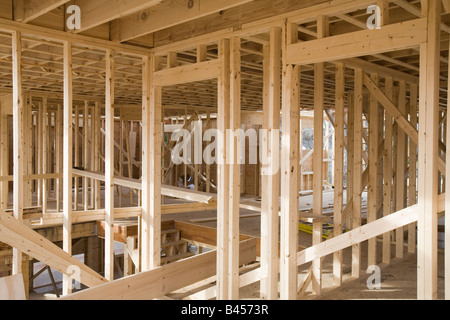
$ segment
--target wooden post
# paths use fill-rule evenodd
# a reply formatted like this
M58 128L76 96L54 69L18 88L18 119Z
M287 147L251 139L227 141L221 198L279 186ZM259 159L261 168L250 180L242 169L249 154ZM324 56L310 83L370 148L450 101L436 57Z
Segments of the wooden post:
M360 69L355 69L355 87L354 110L354 145L353 184L353 205L352 228L354 229L360 227L361 225L362 184L362 137L362 129L363 125L362 121L363 101L363 71ZM361 244L352 245L352 276L359 279L361 267Z
M438 178L437 160L438 156L438 115L439 108L440 40L441 6L441 1L422 1L422 15L428 19L428 41L420 46L420 80L419 135L419 191L418 200L419 208L418 231L418 299L422 300L437 299L437 232L438 218L437 214Z
M282 124L283 131L282 136L281 163L281 228L280 251L280 298L283 300L293 300L297 299L297 285L298 281L297 260L296 262L298 243L298 214L299 206L298 199L299 195L298 190L299 178L298 174L299 162L299 130L300 108L299 104L300 98L300 67L286 64L285 50L283 52L283 91ZM297 24L287 24L284 28L284 33L283 48L286 49L286 45L296 42L298 38Z
M230 149L229 159L231 160L230 168L229 213L229 256L229 291L228 300L239 300L239 241L240 203L241 143L245 137L241 137L240 133L241 129L241 39L238 37L233 37L230 42L230 130L231 136L227 144Z
M397 150L396 163L396 199L395 212L399 211L405 207L405 201L406 197L405 190L405 177L407 148L406 143L406 136L403 130L399 129L396 150ZM404 232L403 228L396 229L396 258L403 258L404 254ZM400 112L405 116L406 106L406 84L404 80L400 81L399 90L398 107Z
M408 205L411 206L417 204L417 146L410 138L409 155L409 192L408 197L409 201ZM417 129L418 117L418 84L410 84L410 114L411 124ZM417 223L414 223L408 226L408 253L416 253L416 229Z
M21 33L14 31L12 34L12 66L13 88L13 164L13 204L14 218L20 221L23 219L23 208L24 200L23 196L24 186L23 177L24 173L23 142L23 131L24 109L24 105L22 89L22 68L21 64L22 56L22 52ZM22 273L22 253L13 247L12 273L15 275Z
M392 145L393 133L393 121L392 116L386 109L385 114L385 139L384 150L385 154L384 165L384 180L383 203L383 216L386 216L392 213L392 194L393 172L392 174L393 166L393 149ZM391 232L390 232L383 235L383 256L382 260L384 264L390 264L391 260ZM393 78L386 78L385 83L385 91L387 97L392 100L393 98Z
M229 128L230 122L230 75L231 71L230 67L231 63L230 58L230 39L221 39L219 43L219 59L221 59L221 70L218 82L218 107L217 128L220 135L218 140L217 173L217 177L218 181L217 186L218 197L217 212L218 219L217 224L218 228L217 233L217 300L223 300L228 299L230 290L229 285L229 213L229 200L230 168L226 161L227 138L226 132Z
M3 105L0 105L0 167L0 176L4 177L9 175L9 154L8 131L8 117L6 113L3 109ZM5 211L8 207L9 183L8 181L4 181L0 183L0 210Z
M100 170L100 159L99 155L100 151L100 145L101 141L100 136L101 121L100 117L101 113L99 103L95 101L94 112L94 128L95 126L94 134L95 132L94 139L94 171L97 172ZM95 199L94 203L95 205L95 209L100 209L100 181L95 180L94 184L95 192Z
M114 280L114 231L113 229L114 219L114 149L114 87L115 83L114 72L115 67L114 54L113 50L106 50L106 81L105 104L105 129L106 133L105 138L105 218L105 278L110 281Z
M143 97L142 154L143 164L142 169L143 173L142 182L143 186L142 193L142 223L141 227L142 247L142 271L146 271L160 266L161 256L160 252L161 246L161 145L162 140L161 135L162 88L153 83L152 78L153 71L155 68L155 56L143 57Z
M445 264L445 300L450 300L450 238L450 214L446 214L445 217ZM448 177L446 180L446 191L445 206L446 212L450 212L450 191L450 180ZM449 93L447 104L447 142L450 142L450 112L449 114L450 106L450 95ZM447 149L446 164L446 172L449 173L450 171L450 153ZM448 84L448 92L450 92L450 81ZM448 73L450 77L450 63Z
M73 131L72 84L72 46L71 42L64 42L64 126L63 165L63 246L63 250L72 256L72 211L73 207L72 198L72 176L73 158L72 139ZM72 284L67 275L63 275L63 295L71 294L72 290Z
M377 99L372 95L370 95L369 116L369 177L367 219L368 223L373 222L377 219L377 208L378 201L377 197L378 189L377 191L378 175L378 149L379 145L378 136L378 109L379 107ZM377 252L376 248L378 239L374 238L368 240L368 266L377 265ZM378 84L378 74L372 74L371 77L374 82Z
M73 135L74 141L74 165L75 167L79 167L79 106L75 106L75 114L74 137ZM74 182L75 182L74 187L74 210L76 211L78 210L79 190L79 183L80 179L79 177L75 177Z
M88 150L89 142L88 128L89 106L89 102L85 100L83 115L83 166L86 170L91 169L88 167L89 159L89 148ZM83 192L84 210L87 211L88 209L88 186L89 180L86 176L83 180Z
M343 223L342 218L344 206L344 144L345 138L344 134L345 100L345 65L341 63L336 65L336 97L335 140L335 161L334 176L335 196L334 207L334 237L339 236L342 232ZM333 280L335 285L340 286L342 285L342 276L343 272L342 268L343 260L343 251L339 251L333 254Z
M274 166L279 164L279 152L272 143L271 138L272 131L280 130L280 79L281 67L279 62L281 58L281 42L282 30L279 28L272 28L270 34L270 44L264 46L264 111L263 130L267 130L267 139L268 161L271 168L267 168L266 172L262 172L262 195L261 220L261 299L274 300L278 299L279 247L278 249L279 237L279 199L280 173L277 167L274 173Z
M48 113L47 97L43 97L42 110L42 117L41 121L42 127L42 168L42 174L45 175L48 173L48 160L49 146L48 142L49 128L51 126L51 122L47 124L47 111ZM48 192L47 190L49 181L44 177L42 180L42 211L44 215L47 211L48 203Z

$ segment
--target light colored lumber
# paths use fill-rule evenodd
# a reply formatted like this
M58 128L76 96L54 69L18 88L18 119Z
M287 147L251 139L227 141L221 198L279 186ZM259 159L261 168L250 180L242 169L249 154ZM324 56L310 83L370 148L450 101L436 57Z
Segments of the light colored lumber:
M7 277L0 278L0 301L22 301L27 300L25 290L24 277L22 273Z
M437 213L438 181L438 121L439 101L440 41L441 1L421 1L424 5L422 14L427 20L428 42L420 46L420 87L419 119L423 119L419 123L419 160L418 164L419 174L418 205L419 209L418 228L418 263L417 298L421 300L437 299L437 264Z
M72 86L72 46L71 42L64 42L64 112L63 123L64 127L63 156L63 234L63 250L70 255L72 254L72 195L72 166L73 161L72 140L73 133L72 110L73 97ZM72 291L71 284L66 274L63 278L63 295L69 295Z
M261 286L260 295L262 299L274 300L278 298L279 251L278 244L279 240L279 194L280 174L278 169L274 172L268 167L266 174L262 173L261 231L261 271ZM263 125L263 129L268 131L267 142L269 166L273 167L279 165L279 150L272 145L271 136L271 130L280 130L280 77L281 67L279 63L281 56L281 42L282 30L279 28L272 28L270 32L270 43L264 47L264 68Z
M70 271L69 267L77 267L80 271L80 282L89 287L97 286L106 282L106 280L94 271L86 266L51 242L44 237L35 232L14 218L4 213L0 213L0 241L17 247L28 255L59 271L67 276Z
M217 157L218 161L217 170L217 177L218 181L217 185L218 199L217 212L218 216L217 231L217 296L218 300L228 299L230 290L229 283L229 232L230 214L229 201L230 168L226 161L228 141L225 132L229 129L230 123L230 76L231 72L230 67L231 63L230 58L230 39L222 39L219 43L219 58L221 62L220 75L218 82L218 116L217 127L221 135L218 140L218 144Z
M217 254L216 249L207 253L199 255L156 268L149 271L118 280L105 285L100 286L77 293L62 299L69 300L151 300L168 294L172 292L208 278L214 276L216 272ZM256 259L256 239L250 239L241 243L240 254L240 265L248 264Z
M280 299L285 300L296 299L297 295L297 284L298 280L297 269L295 262L295 256L297 252L298 236L298 213L299 203L298 199L299 195L298 190L299 179L298 175L300 158L299 155L300 150L299 143L299 130L300 110L298 102L300 97L300 67L286 64L286 57L283 53L283 79L282 126L283 130L282 137L281 160L281 209L280 268ZM283 43L283 47L298 40L296 25L292 24L286 24L284 28L285 39Z
M354 110L354 144L353 183L353 195L352 228L354 229L360 227L362 222L361 223L362 187L362 154L363 150L362 137L362 129L363 125L362 121L363 101L363 70L359 69L355 69L355 87ZM359 278L361 270L361 247L360 243L356 243L352 249L352 276L358 278Z
M344 156L345 130L344 126L345 118L345 64L336 64L336 98L335 139L335 166L334 174L335 178L334 207L334 215L333 219L334 227L334 236L338 236L342 233L343 227L344 188ZM342 276L343 272L342 268L343 260L343 251L337 251L333 257L333 284L340 286L342 283Z
M186 22L193 20L252 1L253 0L224 0L219 2L214 0L203 0L199 1L194 1L191 9L184 3L179 3L175 1L166 1L155 7L144 10L144 12L134 14L118 20L119 28L115 34L113 34L113 39L123 42L135 38L177 25ZM144 15L147 18L143 19Z
M115 70L115 63L114 52L111 50L106 50L106 57L105 102L105 128L106 132L105 139L105 210L106 214L105 239L105 278L109 281L114 280L114 233L113 229L114 217L114 166L115 162L114 153L114 139L114 100L115 78L114 74Z
M355 229L326 241L322 243L299 252L297 258L297 264L300 266L338 251L362 242L401 227L417 221L418 206L414 205L388 216L371 223Z
M385 26L379 30L364 30L341 35L294 44L288 46L287 59L287 63L292 64L307 64L351 58L380 53L411 48L419 45L425 42L427 38L426 29L426 19L421 18L411 21Z
M201 81L206 80L215 79L219 76L220 62L219 60L212 60L210 61L202 62L189 65L166 69L154 72L153 77L153 81L160 86L169 86L191 82Z
M388 110L385 110L385 136L384 151L385 155L384 160L384 173L383 171L384 179L383 202L383 216L387 216L391 214L392 210L392 196L393 174L393 120L391 114ZM383 250L382 259L383 263L388 264L391 262L391 233L387 233L383 235ZM393 78L386 78L385 83L385 89L386 95L389 99L393 99Z
M31 21L69 2L69 0L14 0L14 19L21 22L26 23Z
M21 222L23 217L24 197L24 184L23 180L24 170L24 124L24 105L22 87L22 38L20 32L12 32L12 54L13 100L13 178L13 202L14 218ZM22 272L22 253L15 248L13 248L13 253L12 272L14 276Z
M379 149L378 132L378 115L379 107L378 102L374 96L370 94L369 109L369 160L370 164L368 189L367 220L368 223L375 221L377 218L377 211L378 201L377 197L378 169L378 153ZM376 239L369 239L368 244L368 266L377 265L377 244ZM378 83L378 74L372 74L371 77L374 82Z
M77 33L86 31L100 25L111 21L157 5L163 1L161 0L131 0L127 1L115 0L114 1L108 0L93 1L89 0L78 0L76 3L80 8L82 15L82 22L81 29L76 31Z

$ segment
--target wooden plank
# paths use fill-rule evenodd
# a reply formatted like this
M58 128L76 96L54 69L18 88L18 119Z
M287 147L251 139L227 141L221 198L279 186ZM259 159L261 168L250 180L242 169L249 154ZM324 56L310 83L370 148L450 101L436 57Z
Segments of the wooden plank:
M0 301L22 301L27 300L27 297L25 291L24 276L21 272L20 274L2 278L0 278Z
M169 1L157 6L132 15L131 16L120 19L118 23L120 27L117 34L113 34L113 39L123 42L132 39L180 24L231 8L246 3L253 1L251 0L225 0L219 2L212 0L193 1L191 8L184 3L180 3L176 1Z
M420 86L419 119L423 119L419 123L419 160L418 164L419 172L419 187L418 204L419 208L418 229L418 279L417 284L418 300L437 299L437 223L437 211L438 181L438 131L439 125L438 110L439 101L440 41L441 1L431 1L424 4L422 14L427 20L428 42L420 46Z
M409 181L408 204L409 206L413 205L417 203L417 146L414 142L410 141L409 152ZM414 84L410 84L410 114L411 124L416 127L418 123L418 85ZM416 236L416 231L417 225L415 223L408 226L408 253L415 253L417 241Z
M69 2L69 0L15 0L14 3L14 20L19 21L25 23L29 22Z
M9 172L9 150L8 127L8 117L5 111L5 106L0 101L0 164L0 177L4 177L8 176ZM0 184L0 210L6 210L8 207L9 187L9 183L6 181L2 181Z
M221 135L218 140L218 144L217 157L218 161L217 170L217 177L218 181L217 188L218 196L217 203L218 201L217 213L218 217L217 246L217 299L222 300L227 299L229 294L229 249L228 245L229 237L229 202L230 168L226 161L228 140L227 142L226 132L229 128L230 122L230 62L230 43L229 39L221 39L219 45L219 58L221 62L220 75L218 82L218 116L217 127Z
M82 22L81 29L75 31L78 33L82 32L108 22L134 13L160 4L163 0L132 0L124 2L125 1L116 0L112 2L109 0L92 1L88 0L79 0L75 3L79 6L82 13Z
M109 281L114 280L114 233L112 228L114 221L114 166L115 162L114 155L114 108L115 76L114 78L115 66L114 51L108 49L106 53L105 106L105 128L106 132L105 139L105 210L106 214L105 241L105 278Z
M370 94L369 109L369 160L370 164L369 175L368 193L367 218L368 223L375 221L377 219L378 207L377 209L378 201L377 197L378 169L378 148L379 144L378 137L378 109L379 107L378 102L374 96ZM377 265L377 239L369 239L368 244L368 266ZM378 83L378 74L372 74L371 77L374 82Z
M286 63L285 51L283 51L283 82L282 123L283 132L282 137L281 160L281 197L280 201L281 205L280 272L280 299L285 300L297 299L297 290L298 274L295 262L295 257L297 253L298 235L298 211L299 207L298 198L299 195L298 190L299 179L298 175L299 167L300 154L299 141L299 130L300 110L298 102L300 98L300 68ZM284 36L283 48L297 40L298 33L296 24L288 24L284 26Z
M214 79L218 78L220 69L220 60L210 60L212 61L207 61L184 66L166 69L158 71L153 73L153 79L154 83L158 86L170 86L189 82L193 82Z
M142 145L143 172L142 183L142 232L142 265L143 271L147 271L160 265L160 258L161 237L160 233L161 227L161 147L162 140L161 133L161 127L162 89L154 84L152 75L155 68L155 57L153 56L143 58L143 123L142 130L143 134Z
M43 97L42 110L42 123L41 121L42 127L42 174L45 175L48 173L48 162L47 157L49 152L48 139L49 129L47 125L47 112L48 108L47 101L47 97ZM42 181L42 210L44 214L47 212L48 202L48 196L47 191L48 181L44 178ZM51 125L51 123L48 124Z
M70 255L72 254L72 237L71 233L72 229L72 167L73 160L72 139L73 134L72 109L73 98L72 85L72 44L69 42L64 42L64 117L63 121L64 125L63 160L63 214L64 212L63 221L63 250ZM63 295L69 295L72 291L71 284L67 276L64 276L63 281Z
M425 42L427 38L426 29L426 19L423 18L386 26L379 30L367 30L359 31L327 38L314 40L290 45L287 49L287 63L292 64L309 64L351 58L397 50L401 50L415 47Z
M397 137L397 143L396 150L397 154L396 159L396 190L395 207L394 211L398 211L404 208L406 203L405 184L406 183L405 178L407 145L406 136L402 130L398 130ZM399 81L398 108L401 113L405 115L406 113L406 85L405 81ZM396 258L403 258L404 254L404 232L403 228L396 229Z
M362 194L361 188L362 186L362 139L362 129L363 125L362 121L363 101L363 71L360 69L355 69L355 88L354 111L354 145L353 184L353 195L352 228L354 229L361 226L361 216ZM361 247L359 243L356 243L352 248L352 276L358 278L359 278L361 269Z
M278 299L279 250L278 246L279 238L279 195L280 175L279 170L274 171L269 169L262 172L261 232L261 271L261 283L260 296L262 299L273 300ZM264 84L263 113L263 129L267 130L267 142L269 166L273 166L279 164L279 151L271 143L271 130L280 130L280 104L281 98L280 85L281 87L280 79L281 67L279 63L281 56L281 42L282 30L279 28L272 28L270 34L270 43L264 47Z
M66 275L71 275L70 267L77 267L80 271L80 277L81 283L89 287L97 286L107 282L103 277L77 260L54 244L49 240L29 228L9 215L0 212L0 241L8 244L12 246L16 246L28 255L42 262Z
M108 284L86 290L61 299L72 300L149 300L161 297L174 291L216 275L217 253L215 250L153 269L149 271L145 272L115 281ZM248 264L256 259L256 239L252 239L241 242L240 246L240 265Z
M334 236L338 236L342 234L343 226L344 191L344 161L345 121L345 64L336 64L336 97L335 140L335 163L334 174L335 178L334 207L334 217L333 221L334 225ZM342 279L343 271L342 267L343 261L343 251L339 251L333 254L333 283L338 286L342 286Z
M241 185L240 181L241 175L241 135L235 136L231 135L231 140L227 141L227 146L230 150L229 159L231 159L230 170L229 211L229 234L230 236L228 245L230 251L229 262L230 266L229 275L229 289L228 300L239 300L239 225L240 221L239 217ZM241 38L237 37L233 37L230 41L230 126L231 132L235 132L241 129Z
M445 219L445 248L450 248L450 214L446 214ZM450 301L450 268L446 267L445 276L445 299ZM446 212L450 212L450 191L450 179L446 179L446 183L445 210ZM450 118L447 110L447 144L450 140ZM450 266L450 250L445 250L445 266ZM448 156L450 152L447 152L446 162L447 168L447 172L450 172L450 156ZM450 95L448 95L448 99L447 104L450 109ZM450 63L448 73L450 77ZM450 90L450 81L447 88Z
M24 184L23 180L24 170L24 153L23 138L24 134L23 130L24 110L24 105L22 87L22 42L21 33L17 32L12 32L12 66L13 88L13 174L14 178L13 185L13 200L14 218L21 222L23 217L24 195ZM22 272L22 253L15 248L13 248L13 261L12 272L14 276Z
M392 211L392 204L393 166L393 146L392 142L393 136L393 120L391 115L388 110L385 110L385 136L384 151L385 155L384 164L384 181L383 204L383 216L388 216ZM383 263L388 264L391 262L391 237L390 233L383 234L383 257L382 259ZM389 99L393 99L393 78L386 78L385 83L385 87L386 95Z
M418 215L418 205L414 205L371 223L354 229L337 237L328 240L320 244L306 249L298 253L297 260L298 267L312 261L326 256L335 252L360 243L369 239L391 231L395 229L417 221Z

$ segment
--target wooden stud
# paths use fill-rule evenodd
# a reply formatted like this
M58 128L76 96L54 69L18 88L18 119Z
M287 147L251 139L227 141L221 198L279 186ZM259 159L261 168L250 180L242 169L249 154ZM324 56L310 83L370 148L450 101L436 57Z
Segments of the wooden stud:
M385 136L384 151L385 155L384 164L384 181L383 204L383 217L392 213L392 191L393 175L392 171L393 167L393 149L392 145L393 133L393 121L392 116L387 109L385 112ZM383 255L382 262L389 265L391 261L391 237L390 232L383 235ZM385 82L386 94L391 100L393 97L393 78L386 78Z
M378 149L379 145L378 136L378 109L379 107L378 102L374 96L370 94L369 117L369 159L370 163L369 170L368 204L367 213L367 222L369 223L377 220L377 207L378 201L377 197L378 167ZM377 239L369 239L368 244L368 266L376 265L377 263L376 259L377 253L376 247L377 245ZM372 74L371 77L374 82L378 83L378 74Z
M361 214L362 194L361 190L362 182L362 129L363 125L362 121L363 101L363 71L360 69L355 69L355 90L354 113L354 150L353 191L353 205L352 228L354 229L361 226ZM361 268L361 246L359 243L352 246L352 276L359 279Z
M419 136L419 191L418 200L419 208L418 231L418 280L417 287L419 300L437 299L437 224L438 168L438 130L439 80L441 3L440 1L422 1L423 7L422 15L427 18L428 42L420 46L420 77Z
M241 39L238 37L233 37L230 41L230 127L232 135L227 144L231 151L229 154L231 161L230 167L229 214L229 258L229 291L228 300L239 300L239 227L240 201L241 149L241 135L235 132L239 133L241 128Z
M405 207L405 201L406 197L405 190L405 175L404 175L406 168L406 155L407 151L406 147L406 136L402 130L398 130L398 134L396 150L397 150L396 163L396 196L395 211L399 211ZM396 230L396 258L403 258L404 254L404 232L403 228L401 228ZM404 116L406 109L406 85L405 81L400 81L399 86L399 98L398 100L399 110Z
M5 177L9 175L9 153L8 130L8 117L1 104L0 105L0 162L0 176ZM4 181L0 183L0 210L6 211L8 207L9 185L9 181Z
M300 67L286 64L286 50L283 50L283 90L282 125L283 131L282 135L281 164L281 210L280 267L280 298L283 300L293 300L297 298L298 280L298 275L296 259L298 244L298 214L299 204L298 199L299 195L298 190L299 178L298 174L299 160L299 131L300 109L299 105L300 97ZM283 49L289 44L296 42L298 37L297 25L293 24L287 24L284 27Z
M22 38L20 32L12 32L12 59L13 87L13 165L13 204L14 218L20 221L23 219L24 193L24 184L23 180L24 170L24 142L23 133L24 109L24 105L22 87ZM22 272L22 253L13 247L12 274L16 275Z
M410 140L409 153L409 179L408 206L416 205L417 201L417 146L414 142ZM411 124L415 127L417 127L418 119L418 84L410 84L410 114ZM408 253L416 253L416 232L417 224L415 223L408 226Z
M279 155L278 150L271 142L271 132L280 129L280 87L281 85L280 80L281 66L279 62L281 58L281 42L282 30L279 28L272 28L270 34L270 44L264 46L264 117L263 129L267 131L267 147L269 151L268 155L272 169L262 175L261 235L261 286L260 293L262 299L270 300L274 300L278 299L279 247L278 249L279 235L279 196L280 174L278 169L274 172L273 167L279 164Z
M345 132L344 128L345 106L345 65L341 63L336 65L336 95L335 142L335 164L334 173L335 179L334 184L335 188L334 195L335 202L334 203L334 236L339 236L343 230L343 220L342 222L344 205L344 150ZM342 285L342 279L343 271L342 267L343 261L343 251L339 251L333 254L333 281L335 285L340 286Z
M48 162L49 146L48 142L49 128L51 125L51 121L47 126L47 111L48 113L47 97L44 97L42 105L42 117L41 121L42 127L42 168L42 174L46 175L48 172ZM44 215L47 211L48 203L48 193L47 191L48 183L47 179L43 178L42 181L42 211Z
M114 52L111 50L106 50L106 78L105 107L105 129L106 133L105 138L105 210L106 214L105 237L105 278L109 281L114 280L114 233L113 229L114 219L114 92L115 80L114 76L115 66Z
M218 228L217 235L217 298L220 300L228 299L230 289L229 286L229 233L229 199L230 169L226 161L227 154L226 150L227 144L226 133L229 128L230 122L230 63L230 39L222 39L219 43L219 58L221 62L220 76L218 80L218 110L217 127L220 134L218 141L217 172L218 186L217 212L218 220L217 224Z
M63 219L63 250L72 256L72 212L73 208L72 199L72 177L73 155L72 140L73 130L72 83L72 44L69 42L64 42L64 125L63 164ZM63 295L69 295L72 291L72 286L67 275L63 275Z
M146 271L160 266L161 256L160 252L161 246L161 154L161 142L162 144L161 128L162 88L152 81L152 75L156 62L153 56L143 57L143 96L142 155L143 163L142 170L143 174L142 181L142 223L141 227L142 247L142 270Z

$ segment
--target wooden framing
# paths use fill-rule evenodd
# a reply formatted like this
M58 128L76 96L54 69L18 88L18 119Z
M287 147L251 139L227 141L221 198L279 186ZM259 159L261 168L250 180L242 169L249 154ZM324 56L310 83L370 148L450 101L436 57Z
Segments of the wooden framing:
M437 164L438 154L438 110L439 68L440 10L442 4L438 1L430 1L424 6L422 14L427 17L427 23L428 41L420 47L420 68L421 81L420 85L419 126L419 163L418 204L419 208L418 231L418 299L437 299L437 252L436 248L437 238L437 176L438 168Z
M321 295L323 257L333 254L333 283L339 287L343 282L343 248L352 247L352 278L362 277L362 241L368 241L368 266L378 264L379 237L382 236L382 263L398 263L391 257L404 258L406 230L408 254L418 253L417 298L438 299L438 212L443 208L445 174L449 165L445 163L449 120L446 113L450 102L447 96L448 65L448 1L376 0L381 9L382 29L367 30L365 10L374 0L299 1L295 3L268 0L192 1L187 6L170 2L133 0L104 10L105 0L79 1L86 18L82 31L60 32L67 1L20 0L0 5L4 13L0 21L0 95L12 93L11 106L2 103L0 116L1 206L2 237L13 246L13 274L25 274L29 263L21 251L58 266L64 274L63 295L72 293L68 263L72 261L72 227L79 222L105 220L104 279L93 274L92 287L111 279L113 284L86 292L86 296L157 298L207 276L217 280L217 286L193 296L238 299L241 286L260 281L260 298L266 299L298 299L312 282L312 294ZM161 215L217 209L217 251L161 268ZM177 142L166 144L168 132L190 128L193 121L207 118L208 130L216 125L223 135L216 138L218 166L183 165L167 174L168 152ZM233 135L244 123L272 131L282 129L281 172L247 178L248 169L239 166L241 136ZM143 276L114 282L114 223L118 218L138 218L139 231L129 249ZM325 242L322 237L324 137L323 132L324 110L335 130L334 173L333 235ZM253 246L240 241L239 209L261 211L261 267L240 277L241 252ZM313 246L298 252L299 179L311 153L314 162L312 201ZM25 226L51 226L63 224L63 253L46 242L43 248L37 245L41 240ZM299 111L314 111L314 150L304 157ZM247 181L257 181L262 206L239 202ZM158 283L149 295L135 296L121 292L120 285L129 285L140 295L146 280ZM184 188L189 174L194 175L194 192L167 185L184 175ZM140 156L132 157L129 130L137 133ZM298 266L312 261L312 268L298 287ZM13 114L13 146L8 145L8 115ZM363 194L367 194L367 225L363 217ZM187 203L166 204L166 197L184 199ZM269 133L266 143L272 162L278 155L271 149ZM9 182L13 182L13 203L8 203ZM36 212L24 214L24 207L35 207ZM113 121L118 108L122 119ZM113 203L117 189L119 208ZM114 141L115 132L120 132L120 141ZM345 165L348 183L344 189ZM217 185L217 196L209 193ZM446 274L450 263L446 252ZM8 164L11 146L13 163ZM446 299L450 285L446 278ZM37 26L26 23L35 19ZM325 141L333 136L327 131ZM201 275L193 274L198 266ZM102 209L103 191L106 205ZM395 253L391 247L395 238Z
M262 176L262 194L261 217L261 299L273 300L278 298L279 249L277 244L279 237L278 231L279 227L279 220L278 216L279 210L279 195L280 173L278 169L274 172L273 167L279 163L279 153L272 144L271 137L272 130L280 130L280 79L278 76L281 71L279 62L281 58L281 50L282 32L281 28L272 28L270 34L270 43L264 47L264 75L265 79L264 96L264 110L263 129L267 129L267 145L269 152L269 165L272 169L268 168L267 174Z
M64 126L63 157L63 224L63 250L70 255L72 254L72 237L71 233L72 229L72 213L73 207L72 202L72 172L73 162L72 139L73 135L72 130L72 112L73 108L72 105L73 101L72 92L72 43L68 41L64 43L64 116L63 120ZM64 274L63 285L63 295L69 295L72 291L72 285L67 276Z
M283 128L282 138L281 159L281 233L280 244L281 248L280 257L280 299L285 300L296 299L297 295L297 268L295 262L295 257L297 252L298 232L298 188L299 180L298 175L299 165L299 134L300 112L299 104L300 72L300 67L286 64L286 49L283 52L283 71L282 69L283 83L282 126ZM294 24L288 24L284 26L284 37L283 48L297 40L297 32Z

